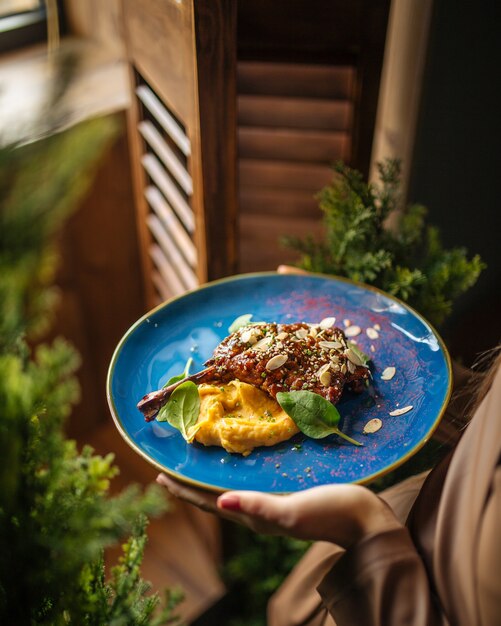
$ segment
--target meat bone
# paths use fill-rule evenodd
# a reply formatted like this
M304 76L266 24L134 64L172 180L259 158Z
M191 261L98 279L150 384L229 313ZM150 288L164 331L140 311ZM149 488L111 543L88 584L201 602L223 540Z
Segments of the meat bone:
M159 411L166 403L174 390L183 383L189 381L196 383L200 383L210 377L215 370L215 366L211 366L163 388L146 394L138 403L137 407L143 414L147 422L151 421L155 418Z

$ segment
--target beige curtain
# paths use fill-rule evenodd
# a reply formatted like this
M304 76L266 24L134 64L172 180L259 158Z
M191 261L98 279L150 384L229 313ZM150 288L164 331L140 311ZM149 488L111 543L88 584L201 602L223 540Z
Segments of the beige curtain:
M391 4L381 82L371 162L370 180L377 179L376 163L386 158L396 157L402 159L403 175L403 196L405 200L409 179L420 98L433 0L393 0Z

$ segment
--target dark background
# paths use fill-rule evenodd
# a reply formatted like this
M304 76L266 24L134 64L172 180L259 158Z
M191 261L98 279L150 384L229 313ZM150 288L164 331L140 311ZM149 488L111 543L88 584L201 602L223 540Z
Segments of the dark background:
M465 246L471 255L478 253L487 264L476 285L455 303L454 312L442 332L453 356L461 357L469 366L478 354L497 345L501 338L501 209L499 195L501 180L501 104L500 93L501 67L500 6L494 2L473 3L467 0L435 0L426 68L410 186L409 199L423 204L429 208L429 222L439 226L445 246Z

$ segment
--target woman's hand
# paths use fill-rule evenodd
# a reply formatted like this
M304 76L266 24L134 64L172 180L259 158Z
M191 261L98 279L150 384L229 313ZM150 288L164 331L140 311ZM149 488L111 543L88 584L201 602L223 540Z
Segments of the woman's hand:
M195 505L204 510L216 513L227 519L241 523L260 533L278 535L286 535L300 539L329 541L346 548L358 541L364 536L400 526L389 507L377 496L365 488L357 485L330 485L317 487L289 495L281 496L249 491L229 491L220 496L187 486L161 473L157 479L158 483L166 487L170 493Z

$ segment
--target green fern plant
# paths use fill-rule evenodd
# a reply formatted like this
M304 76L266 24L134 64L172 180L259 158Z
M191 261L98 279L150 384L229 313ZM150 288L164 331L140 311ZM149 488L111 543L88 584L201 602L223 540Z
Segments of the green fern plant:
M312 238L284 238L284 244L300 253L299 266L310 271L336 275L373 285L407 302L418 310L432 323L439 327L451 312L453 303L457 297L474 285L485 265L477 254L469 259L465 248L445 249L442 245L438 228L426 224L427 208L415 203L400 211L401 164L399 160L387 160L378 164L379 184L367 184L360 173L340 162L333 166L336 174L331 183L320 191L318 198L324 216L325 236L320 243ZM391 216L395 223L391 229L386 226Z

